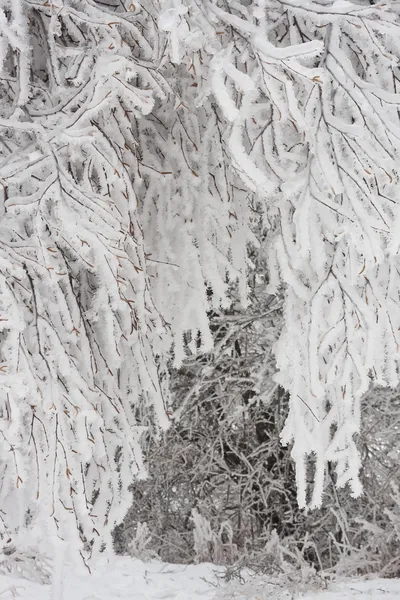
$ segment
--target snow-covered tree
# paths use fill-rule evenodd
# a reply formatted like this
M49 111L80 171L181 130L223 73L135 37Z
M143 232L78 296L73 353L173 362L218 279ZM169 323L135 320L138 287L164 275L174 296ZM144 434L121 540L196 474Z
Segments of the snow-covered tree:
M307 456L314 456L314 489L310 502L313 507L321 504L327 461L337 462L337 485L350 484L353 496L360 495L359 458L354 437L360 426L360 400L369 385L371 375L378 384L396 385L399 323L397 272L398 175L395 161L399 152L398 75L400 19L395 5L364 2L261 1L240 3L188 3L170 27L172 50L180 40L182 49L191 32L207 20L203 36L212 24L221 41L217 49L209 40L202 55L203 73L208 53L209 65L204 79L226 122L225 137L231 166L238 172L247 188L264 201L271 230L270 262L271 292L276 290L280 279L286 286L285 326L276 350L280 382L291 394L291 409L282 436L285 443L295 440L292 453L296 462L299 503L304 507L308 501L306 488Z
M175 365L179 365L183 354L183 334L188 331L201 338L201 348L210 348L207 287L212 290L212 303L228 305L227 282L246 273L246 243L251 239L244 191L230 192L235 182L223 158L223 131L211 103L196 116L185 107L193 105L196 76L171 65L158 25L159 7L134 4L123 7L83 0L63 3L1 2L1 194L1 418L1 532L5 541L25 525L40 535L45 526L73 545L83 543L84 558L105 546L116 523L121 521L131 499L126 490L134 477L145 476L139 445L140 430L134 413L139 409L153 412L156 426L167 426L168 393L165 367L166 353L173 343Z
M280 384L290 392L291 407L283 435L283 442L293 441L300 506L307 505L306 473L309 455L316 471L311 506L320 505L327 462L337 462L337 485L350 484L354 496L359 495L359 458L354 437L360 427L360 400L372 377L380 384L397 385L399 310L397 253L398 203L396 159L400 144L398 77L400 19L396 3L284 0L107 0L0 0L0 186L1 199L0 250L1 528L5 538L25 525L42 532L44 524L60 537L80 546L86 558L109 542L111 531L128 507L126 490L133 477L144 476L137 411L150 410L155 426L168 426L168 353L172 345L174 365L179 367L185 355L184 335L190 334L192 349L208 350L212 344L207 315L210 308L229 305L228 284L237 278L243 305L247 305L247 243L254 241L250 224L255 210L263 209L270 237L269 262L270 292L285 284L285 324L276 350Z

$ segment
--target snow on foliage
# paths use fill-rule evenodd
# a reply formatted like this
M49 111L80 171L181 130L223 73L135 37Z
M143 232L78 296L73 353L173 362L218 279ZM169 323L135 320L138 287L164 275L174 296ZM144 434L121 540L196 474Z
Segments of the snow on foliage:
M111 530L128 509L131 478L145 475L140 450L139 411L153 411L156 425L168 427L167 357L172 344L175 367L185 357L184 334L189 331L205 351L213 344L206 315L211 306L228 306L228 283L238 278L244 306L247 301L247 244L255 241L250 229L254 207L263 206L270 237L269 265L271 294L284 282L286 291L285 325L276 349L280 382L291 394L291 410L281 438L293 443L300 506L321 504L327 460L337 463L337 485L350 484L354 496L360 494L359 457L354 439L360 425L359 403L372 375L379 384L397 385L398 331L400 327L397 260L399 223L396 160L400 147L398 68L400 20L397 5L359 1L237 0L108 0L0 0L0 196L1 200L0 249L0 390L1 532L4 538L25 526L43 533L43 526L79 547L85 559L109 543ZM314 486L311 499L306 492L308 456L314 456Z

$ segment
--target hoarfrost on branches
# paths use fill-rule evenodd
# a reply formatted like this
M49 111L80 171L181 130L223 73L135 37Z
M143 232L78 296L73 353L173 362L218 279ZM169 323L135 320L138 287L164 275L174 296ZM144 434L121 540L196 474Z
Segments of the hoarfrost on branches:
M51 531L79 546L85 558L109 543L111 531L129 506L128 487L133 477L145 475L140 452L140 411L153 411L156 426L168 426L168 353L172 344L175 367L185 356L184 336L190 331L192 351L212 346L207 314L211 307L229 305L228 283L238 278L242 303L247 304L247 243L257 243L251 231L252 218L262 207L269 232L270 293L285 285L285 324L276 349L280 384L290 392L291 408L282 438L293 444L300 506L321 504L327 461L337 462L337 485L350 484L353 495L359 495L359 458L354 437L360 426L359 402L372 376L378 384L396 385L399 319L397 173L396 164L400 143L398 72L400 18L396 4L338 1L266 0L244 1L150 0L145 2L81 0L0 0L0 190L1 200L0 269L0 371L1 533L5 538L27 524L33 533L46 523ZM311 499L306 494L308 456L314 456L314 487Z
M294 441L292 454L296 462L299 505L320 506L328 461L335 462L338 486L349 483L354 497L361 493L358 475L360 464L354 437L360 426L359 401L369 386L371 375L377 384L397 386L398 331L397 210L396 187L398 183L396 160L399 150L398 37L400 20L396 7L382 4L340 2L308 3L292 0L287 2L221 3L207 3L207 13L221 35L220 49L210 45L204 47L210 57L209 88L224 118L229 160L247 188L264 201L270 228L270 292L275 292L281 280L286 286L285 325L275 351L280 372L277 379L291 394L291 410L281 437L285 443ZM313 489L311 498L307 494L308 456L313 456ZM193 24L202 22L193 3L185 18L193 17Z
M220 130L211 106L200 120L185 110L195 89L181 84L192 76L163 66L165 43L157 30L157 12L133 5L123 12L87 1L63 4L4 3L0 15L2 28L1 179L2 209L1 238L1 471L1 528L5 538L27 524L43 532L43 524L80 547L85 559L102 548L129 506L128 488L134 476L145 476L139 445L141 429L138 419L141 410L153 410L156 425L167 427L166 353L172 342L177 366L183 355L183 333L192 331L206 349L211 343L207 317L208 305L206 284L213 289L213 302L228 304L226 274L235 279L246 272L246 244L251 238L246 210L236 197L229 202L230 177L224 164Z

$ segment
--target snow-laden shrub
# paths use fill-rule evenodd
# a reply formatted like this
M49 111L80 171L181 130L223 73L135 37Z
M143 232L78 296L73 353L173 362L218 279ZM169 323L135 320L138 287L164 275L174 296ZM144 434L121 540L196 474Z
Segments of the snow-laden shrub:
M0 573L4 575L10 575L17 578L22 578L44 584L49 584L52 578L53 568L52 561L50 560L36 548L32 548L16 547L11 544L5 544L0 553Z
M128 548L129 555L135 558L143 560L148 560L155 557L155 552L149 549L151 542L151 534L148 527L147 523L137 523L136 530L132 535Z

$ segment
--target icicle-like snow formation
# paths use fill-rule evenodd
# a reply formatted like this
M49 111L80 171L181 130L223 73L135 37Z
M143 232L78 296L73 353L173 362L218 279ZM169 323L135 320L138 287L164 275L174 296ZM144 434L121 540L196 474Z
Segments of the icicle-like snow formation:
M400 23L398 7L389 3L327 1L322 2L296 0L212 1L201 4L186 0L187 11L179 17L188 21L188 29L202 28L205 39L201 56L204 84L199 96L215 102L224 125L226 161L256 198L263 201L270 234L271 294L282 281L286 288L285 325L275 351L279 370L277 379L290 393L290 413L282 435L283 443L293 442L300 506L321 505L327 462L336 463L337 485L349 484L354 497L362 493L358 476L360 465L355 437L360 427L360 400L372 380L382 385L397 386L400 324L398 281L399 176L396 162L400 153L399 89ZM183 49L189 36L181 25L179 43ZM306 486L313 479L311 494Z

